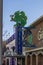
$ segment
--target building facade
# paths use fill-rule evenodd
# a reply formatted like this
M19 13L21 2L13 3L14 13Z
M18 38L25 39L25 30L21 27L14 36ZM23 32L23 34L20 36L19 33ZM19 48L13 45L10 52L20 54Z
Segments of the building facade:
M31 48L30 46L30 48L26 48L25 51L26 54L25 59L25 63L26 61L25 65L43 65L43 16L40 17L40 18L35 21L34 22L34 23L29 26L34 26L36 28L32 29L31 28L32 36L32 45L33 45L37 46L35 48Z

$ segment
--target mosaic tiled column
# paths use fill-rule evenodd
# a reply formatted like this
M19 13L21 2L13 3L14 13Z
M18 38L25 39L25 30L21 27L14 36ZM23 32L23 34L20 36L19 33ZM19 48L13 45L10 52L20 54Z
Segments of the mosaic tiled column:
M16 45L15 43L16 49L16 53L20 55L22 54L22 30L21 26L17 26L16 29L16 42L15 40Z

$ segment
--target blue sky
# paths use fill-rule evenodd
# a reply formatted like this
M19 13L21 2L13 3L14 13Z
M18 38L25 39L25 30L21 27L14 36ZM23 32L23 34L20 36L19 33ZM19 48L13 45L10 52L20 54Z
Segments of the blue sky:
M33 22L42 15L43 15L43 0L3 0L3 39L5 40L9 38L14 32L14 30L13 26L15 23L10 21L10 15L14 13L16 13L14 12L19 10L21 11L24 11L28 19L27 18L27 22L26 26L30 26L28 25L31 24Z

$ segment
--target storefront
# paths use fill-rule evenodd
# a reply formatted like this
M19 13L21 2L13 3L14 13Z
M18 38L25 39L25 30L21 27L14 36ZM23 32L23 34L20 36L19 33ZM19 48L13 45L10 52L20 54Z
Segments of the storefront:
M38 48L33 50L27 51L26 52L25 63L26 61L25 65L29 65L27 64L32 65L43 65L43 46L42 48Z
M25 65L25 56L23 55L15 55L13 56L5 56L4 59L5 63L4 61L4 65Z

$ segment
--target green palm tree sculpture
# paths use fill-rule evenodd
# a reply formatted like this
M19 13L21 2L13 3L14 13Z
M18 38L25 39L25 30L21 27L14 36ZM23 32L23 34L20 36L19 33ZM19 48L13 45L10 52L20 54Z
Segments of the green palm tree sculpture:
M27 17L23 11L17 11L13 14L15 15L10 15L11 17L11 21L17 22L16 23L15 27L16 25L17 27L18 23L22 23L21 24L23 27L26 23L27 19Z

